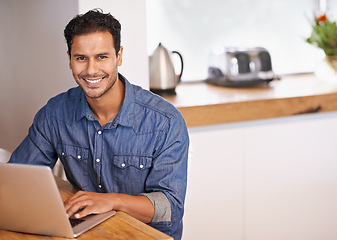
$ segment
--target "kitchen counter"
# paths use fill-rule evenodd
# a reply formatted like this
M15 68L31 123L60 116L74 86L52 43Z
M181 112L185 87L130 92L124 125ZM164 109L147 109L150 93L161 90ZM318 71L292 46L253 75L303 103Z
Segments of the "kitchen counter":
M175 96L165 96L164 98L176 106L182 114L188 127L202 126L243 121L281 117L309 113L313 113L337 111L337 82L327 82L321 81L312 74L298 74L281 77L281 80L274 80L267 85L254 87L236 88L230 88L211 85L204 82L182 83L177 86Z

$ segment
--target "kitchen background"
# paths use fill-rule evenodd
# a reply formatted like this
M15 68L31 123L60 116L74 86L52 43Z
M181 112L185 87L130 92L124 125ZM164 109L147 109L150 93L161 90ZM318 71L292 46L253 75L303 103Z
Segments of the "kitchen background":
M148 89L148 56L161 41L168 49L180 51L183 55L186 65L184 81L200 80L205 78L209 49L216 45L262 45L270 50L275 73L288 73L314 71L315 62L321 55L321 51L303 42L310 32L310 19L318 8L327 8L333 15L337 1L241 0L236 1L166 0L58 0L0 0L0 147L13 151L26 134L36 112L51 97L76 85L69 70L63 33L64 26L76 14L98 7L116 16L122 23L122 44L124 48L124 61L120 71L132 82ZM335 146L337 141L337 112L326 113L201 127L189 128L191 142L189 176L183 239L227 239L236 240L291 239L320 240L337 239L337 181L336 176L337 166Z
M185 66L182 81L201 80L207 78L207 69L210 51L220 46L251 47L261 46L268 49L272 57L274 71L279 74L306 72L312 72L315 68L317 61L323 53L304 41L310 34L314 15L326 11L332 18L336 17L337 1L327 0L287 0L281 1L271 0L213 0L209 1L201 0L147 0L147 46L148 54L152 53L160 41L168 48L179 51L183 55Z

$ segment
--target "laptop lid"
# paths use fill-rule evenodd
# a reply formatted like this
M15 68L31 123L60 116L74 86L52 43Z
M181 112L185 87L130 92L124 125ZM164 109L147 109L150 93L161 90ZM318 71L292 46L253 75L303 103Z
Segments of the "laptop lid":
M115 210L107 213L88 216L82 219L86 220L72 228L68 218L58 189L53 175L49 167L43 166L16 164L0 164L0 229L15 231L20 232L71 238L76 237L86 231L115 214Z

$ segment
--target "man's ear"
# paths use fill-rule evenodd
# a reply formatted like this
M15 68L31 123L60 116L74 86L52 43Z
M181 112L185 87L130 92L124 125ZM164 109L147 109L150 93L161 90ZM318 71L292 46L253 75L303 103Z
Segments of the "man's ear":
M121 66L122 64L122 60L123 48L124 47L120 46L120 49L117 56L117 60L118 66Z
M72 71L71 60L71 56L68 50L67 52L69 63L69 67Z

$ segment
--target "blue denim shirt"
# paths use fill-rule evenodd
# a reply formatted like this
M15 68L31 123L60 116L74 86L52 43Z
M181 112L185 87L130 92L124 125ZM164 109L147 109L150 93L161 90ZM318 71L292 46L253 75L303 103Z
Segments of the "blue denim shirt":
M47 104L36 114L28 135L13 153L9 162L45 165L53 167L59 157L64 167L67 178L72 185L85 191L122 193L134 195L146 195L155 207L155 213L150 225L178 240L182 234L182 222L187 180L187 164L189 140L187 129L182 116L178 110L164 99L128 82L123 76L119 74L119 78L125 85L125 97L119 112L113 121L101 126L88 105L84 93L80 87L73 88L49 100Z

